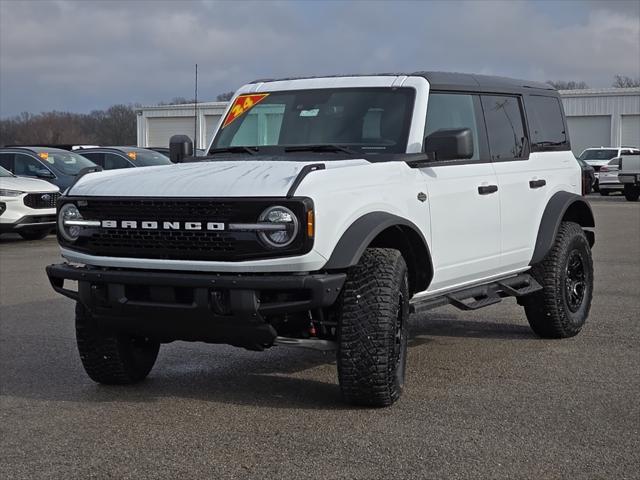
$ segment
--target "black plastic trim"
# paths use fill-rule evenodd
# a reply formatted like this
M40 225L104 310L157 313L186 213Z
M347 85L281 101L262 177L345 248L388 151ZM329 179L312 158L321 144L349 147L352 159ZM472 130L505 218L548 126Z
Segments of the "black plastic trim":
M314 171L320 170L324 170L326 167L324 163L318 163L316 164L309 164L304 166L297 175L289 189L286 195L286 198L289 199L293 198L297 189L306 176L310 173Z
M570 208L574 205L581 210L574 212L577 214L572 216L571 220L577 222L584 228L591 228L595 227L595 222L592 210L588 202L579 195L565 191L561 191L553 195L548 202L543 214L539 228L534 251L530 263L532 265L542 261L553 245L560 226ZM595 239L593 232L587 231L587 237L591 246L593 246Z
M418 235L424 246L428 260L426 265L409 265L424 273L420 286L415 290L419 291L426 289L432 278L433 274L432 261L428 245L420 229L414 224L408 220L386 212L371 212L359 218L346 230L337 243L327 263L324 268L328 270L336 270L348 268L357 264L365 250L380 233L391 227L401 227L410 228Z

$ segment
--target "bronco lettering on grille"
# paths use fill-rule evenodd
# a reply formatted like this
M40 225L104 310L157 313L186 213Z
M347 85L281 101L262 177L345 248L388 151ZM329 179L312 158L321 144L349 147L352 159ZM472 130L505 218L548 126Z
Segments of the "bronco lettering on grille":
M122 221L108 220L102 220L101 223L102 228L142 229L153 230L207 230L220 231L225 230L225 224L220 222L189 222L167 221L162 222L152 221L138 221L126 220Z

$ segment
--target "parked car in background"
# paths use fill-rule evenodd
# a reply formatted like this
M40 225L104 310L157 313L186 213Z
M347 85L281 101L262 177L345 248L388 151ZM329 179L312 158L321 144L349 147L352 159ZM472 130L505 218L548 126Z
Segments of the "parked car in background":
M596 180L595 173L595 169L584 161L578 158L577 161L581 167L582 171L582 189L583 195L587 195L593 192Z
M622 156L618 177L624 188L623 193L627 201L637 201L640 197L640 152L636 151Z
M146 149L155 151L164 155L170 158L170 149L167 147L149 147ZM206 150L197 148L195 150L195 156L205 156L206 154Z
M170 165L171 163L168 157L163 154L156 151L135 147L100 147L79 150L76 152L90 160L105 170L139 167Z
M599 172L601 168L609 163L609 161L616 157L635 151L640 151L634 147L599 147L597 148L588 148L583 151L579 157L579 159L583 160L594 168L595 171L596 181L594 188L595 191L599 191Z
M74 181L82 169L96 165L88 159L73 152L55 148L30 146L32 147L10 147L0 148L0 165L14 174L18 176L38 178L49 182L57 186L62 191L69 187Z
M73 151L85 148L95 148L100 145L87 145L65 144L36 144L34 145L4 145L7 147L42 147L60 149L69 151Z
M599 191L602 196L607 196L613 192L622 192L624 187L617 176L620 168L622 157L616 157L600 168L599 175Z
M55 226L56 220L56 201L60 195L58 187L46 181L35 179L18 177L0 166L0 233L6 233L13 232L17 233L25 239L32 240L44 238Z

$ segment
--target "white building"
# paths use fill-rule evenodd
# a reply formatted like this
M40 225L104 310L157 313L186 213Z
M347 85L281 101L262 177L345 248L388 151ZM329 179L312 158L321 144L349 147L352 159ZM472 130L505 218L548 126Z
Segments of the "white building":
M640 88L609 88L603 89L560 91L567 117L573 152L578 156L584 148L596 146L640 146ZM197 104L197 123L196 119L196 109L193 104L142 107L138 112L137 135L139 147L167 147L171 136L175 134L185 134L196 140L196 148L206 148L219 121L224 113L227 103L222 101Z

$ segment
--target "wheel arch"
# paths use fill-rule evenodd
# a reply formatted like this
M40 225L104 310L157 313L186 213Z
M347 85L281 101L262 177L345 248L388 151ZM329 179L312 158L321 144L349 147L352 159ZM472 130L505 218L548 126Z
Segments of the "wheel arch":
M569 192L561 191L552 196L546 206L539 227L535 246L530 265L532 265L542 261L552 246L557 234L560 224L564 221L571 221L580 225L584 229L595 228L595 221L592 210L589 204L583 197ZM593 247L595 240L595 235L593 231L584 230L591 247Z
M336 244L330 257L324 268L328 270L343 270L357 264L365 250L370 247L385 248L395 248L402 253L409 271L409 286L411 294L426 290L433 277L433 268L430 252L426 241L418 226L406 219L386 212L371 212L359 218L349 226Z

